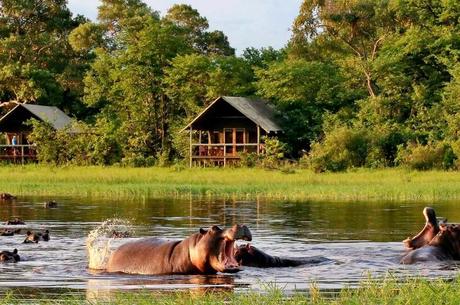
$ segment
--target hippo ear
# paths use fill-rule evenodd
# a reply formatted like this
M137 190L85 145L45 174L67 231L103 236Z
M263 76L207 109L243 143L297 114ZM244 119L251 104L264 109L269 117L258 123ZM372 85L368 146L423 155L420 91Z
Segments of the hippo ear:
M13 251L14 254L17 254L18 252L17 248L16 250L15 248Z
M200 228L199 233L200 231L200 234L204 235L209 231L203 228Z
M28 236L32 234L31 231L28 231L26 232L27 236Z
M211 230L216 233L219 232L223 231L222 230L221 228L215 225L211 227Z

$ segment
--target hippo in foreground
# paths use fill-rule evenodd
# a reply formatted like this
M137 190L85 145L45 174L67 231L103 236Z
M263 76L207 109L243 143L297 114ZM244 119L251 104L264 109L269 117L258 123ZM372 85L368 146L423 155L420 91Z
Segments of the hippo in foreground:
M426 245L440 232L439 225L434 209L430 207L425 207L423 211L423 215L426 222L424 228L414 237L410 238L410 237L403 241L406 248L412 250L420 248Z
M235 258L239 263L239 264L244 266L261 268L284 267L295 267L303 265L316 264L322 263L328 260L322 257L316 257L300 259L287 258L283 258L276 256L272 256L249 244L249 243L245 245L241 245L235 249Z
M15 263L20 261L20 256L18 255L18 251L19 250L15 249L11 252L12 251L1 251L0 254L0 263L11 263L9 262Z
M435 212L432 208L426 207L423 212L426 222L426 223L422 231L413 238L409 238L404 241L406 248L410 250L401 260L401 263L406 264L410 264L418 262L452 260L460 260L460 226L452 224L438 223Z
M223 230L217 226L213 226L208 230L200 229L200 231L181 241L167 241L154 238L147 238L132 242L127 243L121 246L112 253L107 264L106 271L111 272L118 272L134 274L159 275L160 274L214 274L218 272L229 273L234 273L240 271L240 265L236 260L234 256L234 245L236 240L241 240L252 241L251 233L247 227L243 225L235 225L229 229Z

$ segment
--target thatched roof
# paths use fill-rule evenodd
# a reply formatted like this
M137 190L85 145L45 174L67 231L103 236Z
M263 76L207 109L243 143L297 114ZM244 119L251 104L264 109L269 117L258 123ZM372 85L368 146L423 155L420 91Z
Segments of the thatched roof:
M254 99L242 97L237 97L223 96L218 98L214 101L206 108L186 126L183 130L188 129L201 119L208 111L214 107L219 103L228 103L242 114L264 130L268 133L273 132L278 132L282 130L276 122L275 119L274 110L268 105L266 101L259 99Z

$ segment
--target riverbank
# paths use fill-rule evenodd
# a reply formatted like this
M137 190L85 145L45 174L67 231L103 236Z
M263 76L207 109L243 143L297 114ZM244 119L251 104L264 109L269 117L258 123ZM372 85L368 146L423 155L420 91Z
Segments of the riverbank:
M281 200L353 201L427 201L460 200L460 172L450 172L436 171L418 172L401 169L359 170L343 173L327 173L317 174L307 170L298 170L289 173L276 170L238 168L234 169L212 168L195 168L191 169L165 168L82 167L55 167L36 165L25 166L0 166L0 192L7 192L20 196L74 196L117 199L127 199L202 196L229 197L252 200L258 198Z
M95 298L88 294L89 299L77 296L67 296L64 292L54 299L36 300L25 302L24 298L18 298L13 291L0 299L0 305L11 305L29 303L44 305L71 304L112 304L116 305L147 304L176 304L199 305L227 305L231 304L246 305L273 305L277 304L290 305L357 305L391 304L420 305L430 305L434 304L455 305L460 304L460 282L458 278L452 281L411 279L403 283L399 282L394 279L380 280L375 281L371 280L363 282L359 289L344 289L335 293L322 293L313 286L308 293L297 293L287 296L282 290L268 286L267 291L242 293L224 292L213 292L207 289L185 292L171 293L146 291L133 293L112 293L99 295Z

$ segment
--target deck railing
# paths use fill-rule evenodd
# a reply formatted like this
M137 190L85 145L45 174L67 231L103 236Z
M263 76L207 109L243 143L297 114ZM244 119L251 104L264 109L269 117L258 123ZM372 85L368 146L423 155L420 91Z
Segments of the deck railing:
M241 153L260 153L263 148L263 144L251 143L244 143L209 144L204 144L196 143L191 145L191 163L196 164L215 164L219 164L226 165L228 160L233 163L239 161L241 157Z
M27 161L36 161L36 145L32 144L30 145L0 145L0 160L8 161L18 163L16 162L24 163Z

